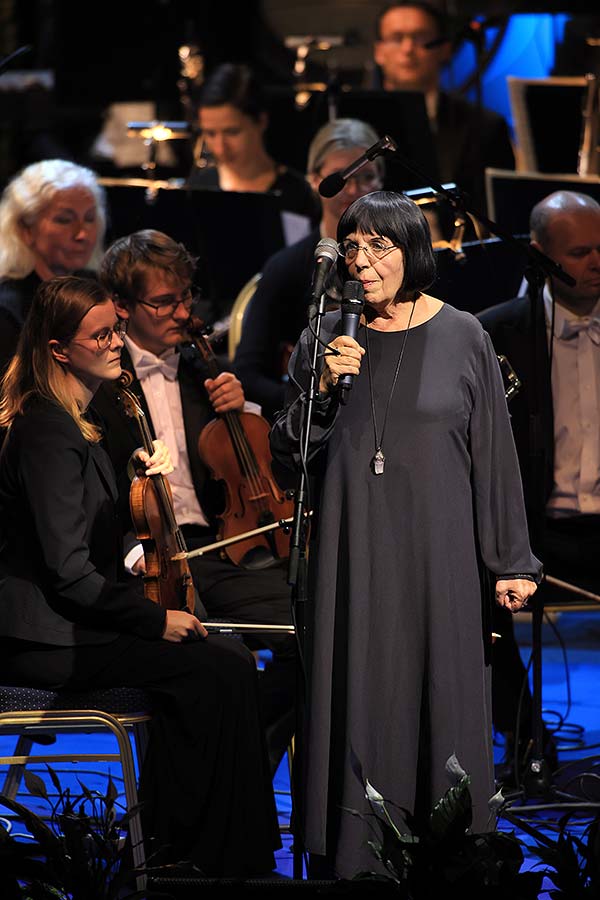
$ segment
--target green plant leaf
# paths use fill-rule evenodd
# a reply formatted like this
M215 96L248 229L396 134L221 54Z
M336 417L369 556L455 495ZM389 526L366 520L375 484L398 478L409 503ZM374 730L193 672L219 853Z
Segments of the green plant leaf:
M472 822L472 801L470 791L470 776L465 775L458 784L448 789L445 794L434 807L429 820L429 829L433 838L440 840L454 841L460 839L466 832Z
M36 796L44 799L48 802L48 795L45 783L38 775L24 768L23 778L28 791L32 796Z
M59 779L54 769L48 764L46 764L46 768L48 772L53 785L56 791L60 795L58 796L62 795L62 787Z
M0 803L18 815L26 828L39 843L43 853L53 859L63 855L62 846L60 840L46 824L42 818L26 806L0 793Z

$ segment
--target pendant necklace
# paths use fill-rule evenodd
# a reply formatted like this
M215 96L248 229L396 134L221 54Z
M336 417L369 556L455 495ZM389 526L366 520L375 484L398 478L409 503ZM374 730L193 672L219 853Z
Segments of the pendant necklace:
M385 457L382 450L382 445L391 401L398 377L404 354L407 339L416 303L416 298L413 302L407 326L402 343L395 370L394 376L386 404L383 423L380 437L377 436L377 427L373 388L373 381L369 348L369 330L368 325L365 329L366 350L369 378L369 385L372 419L374 435L375 451L370 463L373 474L380 475L384 474Z

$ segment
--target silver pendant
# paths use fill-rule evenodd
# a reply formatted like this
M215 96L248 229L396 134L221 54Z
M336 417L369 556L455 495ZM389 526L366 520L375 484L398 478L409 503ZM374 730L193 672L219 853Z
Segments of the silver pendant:
M371 461L371 466L372 470L375 475L380 475L384 473L384 468L385 458L380 448L378 448Z

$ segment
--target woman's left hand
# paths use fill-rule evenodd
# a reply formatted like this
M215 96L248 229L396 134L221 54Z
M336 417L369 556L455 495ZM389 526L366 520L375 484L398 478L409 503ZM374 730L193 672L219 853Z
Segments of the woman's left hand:
M158 474L167 475L173 472L174 468L172 464L169 450L162 440L153 440L154 453L150 456L142 447L134 452L134 458L136 470L140 469L140 463L143 465L142 474L149 476Z
M219 414L235 410L242 410L245 400L243 389L241 383L235 375L231 372L221 372L216 379L206 379L204 385L208 393L209 399L216 413Z
M496 581L496 601L499 605L508 609L512 612L517 612L527 605L528 598L533 595L537 589L537 584L533 581L526 579L508 579Z

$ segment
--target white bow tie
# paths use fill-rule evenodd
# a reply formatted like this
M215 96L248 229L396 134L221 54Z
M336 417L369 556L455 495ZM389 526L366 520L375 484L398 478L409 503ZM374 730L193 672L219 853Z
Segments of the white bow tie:
M164 358L159 358L142 356L136 365L136 373L140 381L142 381L151 374L160 373L169 381L175 381L177 377L179 361L179 353L174 353Z
M581 332L587 332L590 339L596 345L600 345L600 317L596 316L591 317L588 316L577 319L564 319L562 331L558 337L563 340L570 340L575 337Z

